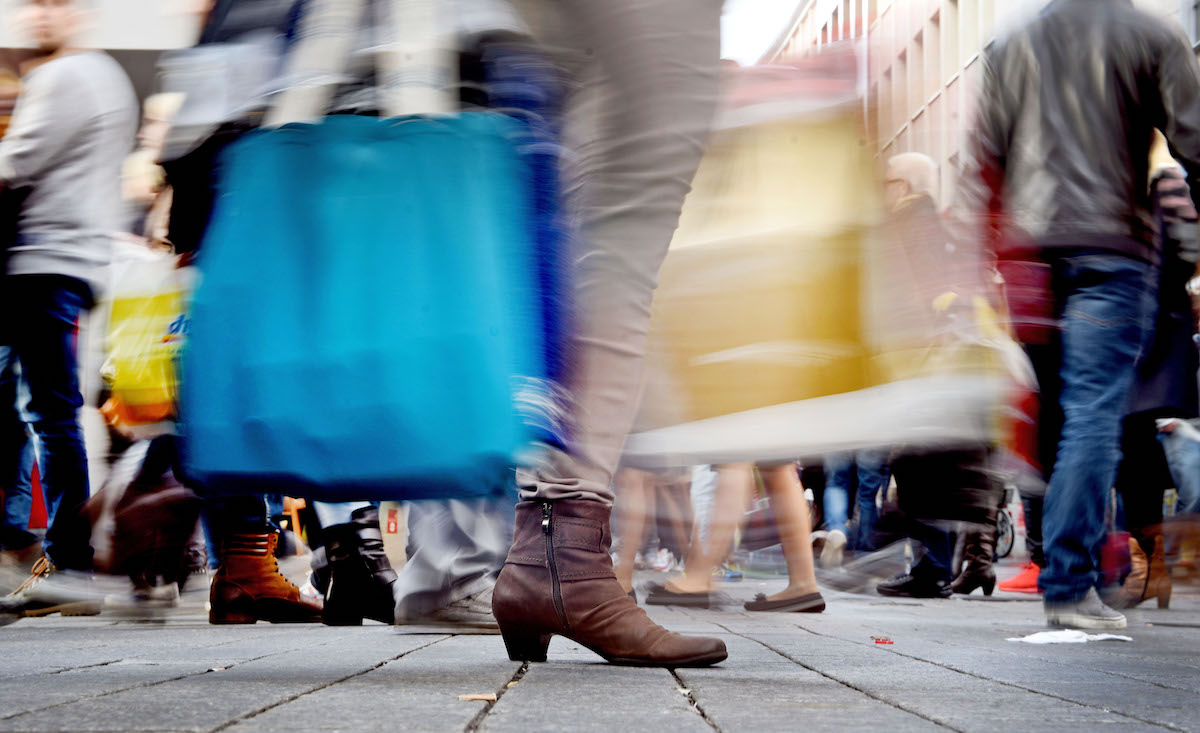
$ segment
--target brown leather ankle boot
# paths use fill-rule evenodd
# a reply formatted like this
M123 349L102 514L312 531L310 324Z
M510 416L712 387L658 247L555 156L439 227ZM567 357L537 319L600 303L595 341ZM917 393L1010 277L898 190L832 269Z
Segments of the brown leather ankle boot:
M1130 550L1132 570L1125 580L1113 604L1113 608L1132 608L1151 598L1157 598L1158 608L1168 608L1172 589L1170 576L1165 562L1164 539L1162 534L1156 534L1154 538L1154 549L1148 558L1137 539L1130 538Z
M1119 591L1109 605L1114 608L1121 609L1134 607L1142 602L1148 576L1149 566L1148 559L1136 538L1130 536L1129 543L1131 570L1126 577Z
M551 637L556 634L578 642L614 664L665 667L699 667L717 663L727 658L726 646L720 639L682 636L655 624L622 589L613 571L610 555L609 508L598 502L574 500L546 502L522 501L517 506L514 542L493 593L493 611L511 660L544 662Z
M252 624L261 619L272 623L321 622L322 605L302 598L297 587L280 574L275 554L278 537L276 533L234 534L229 536L224 543L220 566L215 575L210 592L210 608L209 621L213 624Z
M1164 537L1161 533L1154 537L1154 548L1148 563L1148 571L1145 589L1142 595L1142 601L1152 598L1156 598L1158 608L1163 609L1168 608L1172 589L1170 574L1166 565L1165 556Z

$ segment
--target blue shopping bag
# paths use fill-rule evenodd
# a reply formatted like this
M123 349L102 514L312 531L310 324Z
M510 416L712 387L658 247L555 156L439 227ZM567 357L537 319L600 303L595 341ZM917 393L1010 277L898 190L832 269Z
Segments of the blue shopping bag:
M534 229L533 258L530 267L535 274L543 329L540 372L527 378L518 393L518 405L524 419L532 426L537 441L565 449L570 443L569 400L566 389L572 329L570 241L570 227L564 210L560 175L562 146L560 142L563 89L557 68L539 52L521 44L496 43L483 45L483 73L489 108L503 111L519 123L518 149L529 166Z
M317 124L293 124L247 134L226 151L214 216L202 248L181 392L185 466L191 477L215 493L279 492L322 499L405 499L467 497L501 493L510 485L509 466L531 436L514 405L514 389L526 378L545 374L543 313L532 268L536 231L529 165L513 143L518 123L499 114L473 113L442 119L332 116Z

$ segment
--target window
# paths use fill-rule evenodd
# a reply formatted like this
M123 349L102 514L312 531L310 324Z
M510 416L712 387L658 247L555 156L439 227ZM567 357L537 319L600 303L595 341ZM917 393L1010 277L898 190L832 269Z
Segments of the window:
M961 65L959 49L959 33L958 0L949 0L946 5L941 18L942 52L942 71L940 76L943 81L957 73Z
M994 0L979 0L980 30L980 40L985 43L992 38L995 26L995 7Z
M868 124L865 129L873 132L875 139L870 143L873 147L878 145L882 140L882 132L880 122L879 93L879 84L877 83L871 86L868 98L867 112L868 118Z
M927 97L925 93L924 74L925 55L923 31L919 31L913 40L910 52L908 56L909 83L908 92L908 107L904 118L910 118L924 103Z
M960 65L980 50L979 29L978 0L959 0L959 31L958 35L960 52Z
M941 20L940 13L935 13L931 19L926 31L925 48L925 68L924 72L925 82L924 99L929 99L939 90L947 77L942 73L941 62Z
M890 67L883 73L879 101L877 108L878 138L881 144L887 142L893 135L897 126L893 123L894 117L894 98L895 90L893 82L893 71Z

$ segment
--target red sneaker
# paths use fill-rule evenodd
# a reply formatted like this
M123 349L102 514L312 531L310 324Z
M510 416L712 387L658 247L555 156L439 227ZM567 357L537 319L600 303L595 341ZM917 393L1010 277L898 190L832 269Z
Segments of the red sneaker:
M997 587L1000 591L1030 593L1035 594L1039 593L1038 586L1038 579L1040 572L1040 568L1031 562L1024 565L1021 572L1014 577L999 583Z

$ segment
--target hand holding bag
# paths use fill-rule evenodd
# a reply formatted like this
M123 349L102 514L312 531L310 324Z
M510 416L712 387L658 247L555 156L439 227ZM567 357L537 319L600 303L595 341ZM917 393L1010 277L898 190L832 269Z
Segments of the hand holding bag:
M539 370L542 323L530 266L534 249L528 166L513 144L515 121L488 113L382 119L335 115L315 124L293 122L329 95L328 85L295 88L281 99L271 120L285 125L251 132L232 145L225 156L220 194L199 261L201 280L194 303L184 386L185 460L192 475L217 493L274 492L331 500L449 498L497 494L509 488L511 462L530 437L513 404L514 382ZM298 41L296 66L314 61L303 49L316 24L318 45L328 45L357 16L340 1L310 7L309 36ZM426 65L405 80L428 88L389 93L393 110L411 113L427 102L438 113L446 75ZM429 25L432 5L411 0L397 4L397 23L412 31ZM403 61L440 58L441 48L420 48L411 34L391 49Z

